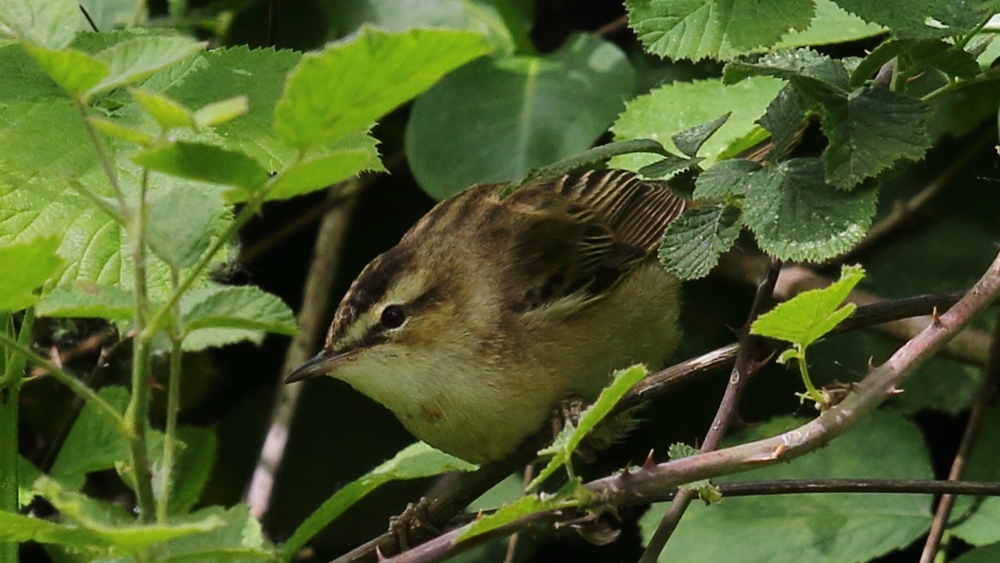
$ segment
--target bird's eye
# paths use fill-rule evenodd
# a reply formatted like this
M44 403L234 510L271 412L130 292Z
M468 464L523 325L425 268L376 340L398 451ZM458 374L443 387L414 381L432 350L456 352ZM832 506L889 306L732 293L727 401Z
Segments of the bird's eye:
M383 309L380 319L381 324L385 327L391 329L397 328L403 325L406 320L406 315L403 309L397 305L389 305Z

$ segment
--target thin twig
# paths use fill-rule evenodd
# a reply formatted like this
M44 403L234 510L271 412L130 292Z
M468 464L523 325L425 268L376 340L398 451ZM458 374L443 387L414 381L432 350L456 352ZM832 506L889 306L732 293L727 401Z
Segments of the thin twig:
M173 473L177 441L177 420L180 408L181 379L182 373L184 328L182 322L179 302L173 312L176 322L170 327L171 350L169 360L169 371L165 428L163 446L160 495L157 499L157 522L165 523L169 514L169 507L170 499L173 489ZM178 266L171 266L171 279L172 287L176 287L179 283L180 272Z
M36 462L36 466L44 473L48 473L75 422L76 418L84 406L85 400L77 395L73 395L69 408L65 409L57 428L51 439L46 443L40 460ZM126 340L119 340L110 346L106 346L102 344L93 368L82 379L82 385L91 389L99 389L101 370L111 353ZM81 349L88 341L100 338L102 342L106 336L114 335L118 331L112 326L108 326L103 333L99 333L87 338L82 345L64 354L53 354L52 360L55 365L62 367L64 362L71 358L75 357L74 352ZM49 373L45 367L37 366L30 370L31 379L25 381L28 383Z
M87 106L81 101L77 100L76 105L79 111L86 131L96 152L103 171L108 179L113 191L120 210L120 216L126 225L132 224L133 220L132 213L128 206L115 169L113 164L107 153L101 140L92 124L88 119L87 114ZM99 204L98 207L104 207Z
M124 417L125 423L130 428L130 439L128 444L135 483L136 500L139 522L151 522L155 515L155 501L152 485L152 471L146 435L150 398L149 378L151 373L152 359L152 334L144 334L149 316L150 302L148 294L146 238L145 234L148 209L146 198L148 188L149 170L143 168L136 210L128 222L129 241L133 268L133 288L135 304L133 318L134 331L131 382L131 393ZM127 210L122 208L122 217L128 217Z
M984 372L984 378L972 407L958 450L953 460L948 477L948 481L957 481L961 479L967 462L971 455L986 415L995 400L1000 380L1000 315L999 313L993 335L993 339L990 348L990 357ZM920 558L920 563L933 563L936 556L956 498L954 494L944 494L940 501Z
M593 32L593 35L601 37L607 37L616 33L628 27L628 20L627 15L623 15L618 18L605 24Z
M25 357L31 362L37 365L44 366L45 370L53 377L87 402L95 407L97 411L111 418L125 437L129 436L128 430L125 425L122 415L112 405L81 381L52 362L36 353L27 346L23 346L16 340L10 338L0 331L0 345L5 347Z
M343 239L356 199L358 180L352 180L328 188L327 199L341 201L342 205L330 209L323 218L317 237L312 259L305 285L303 302L298 318L298 331L286 353L282 374L287 373L305 361L316 351L323 320L330 296L330 289L337 272ZM254 473L245 495L245 502L249 505L251 514L259 520L268 511L274 479L280 467L284 454L289 430L303 385L279 385L269 426Z
M89 336L73 348L68 350L61 351L52 358L54 362L60 364L64 364L81 356L91 352L101 347L106 339L116 334L117 331L114 326L109 326ZM46 368L41 366L35 366L30 370L29 375L30 379L43 376L48 373Z
M735 363L724 395L711 426L699 451L708 452L716 449L730 426L737 416L738 402L750 378L759 368L756 359L759 338L750 334L750 327L770 301L781 270L781 262L773 258L770 266L759 285L745 324L739 331L740 344ZM655 563L690 503L698 494L690 488L679 491L648 543L638 563Z
M18 429L21 385L24 379L26 359L6 351L0 355L1 370L0 375L0 442L4 447L0 454L0 512L15 513L19 509L18 470L19 433ZM27 307L23 314L20 328L15 331L13 315L10 311L0 315L0 332L12 337L15 332L19 344L25 347L30 347L35 317L34 307ZM0 542L0 561L17 561L17 542Z

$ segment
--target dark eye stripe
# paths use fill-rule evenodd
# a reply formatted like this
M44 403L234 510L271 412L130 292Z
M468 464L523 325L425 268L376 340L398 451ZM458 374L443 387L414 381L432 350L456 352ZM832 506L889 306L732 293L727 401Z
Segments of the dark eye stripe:
M412 263L412 253L404 248L397 246L376 258L365 268L346 294L338 309L331 331L330 338L335 340L366 311L370 310L380 302L394 283L407 272Z

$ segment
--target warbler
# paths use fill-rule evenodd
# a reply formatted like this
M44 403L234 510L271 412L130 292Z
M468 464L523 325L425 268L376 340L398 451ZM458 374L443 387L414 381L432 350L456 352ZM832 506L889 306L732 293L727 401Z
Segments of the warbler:
M503 198L496 184L477 184L438 204L403 236L398 245L371 261L354 282L337 309L322 352L286 376L289 383L326 374L341 379L391 410L412 434L437 448L476 464L501 459L546 424L561 401L568 398L595 399L614 370L636 363L660 366L678 340L679 281L660 266L654 254L666 226L681 214L686 204L662 182L645 181L625 170L575 172L553 180L529 182Z

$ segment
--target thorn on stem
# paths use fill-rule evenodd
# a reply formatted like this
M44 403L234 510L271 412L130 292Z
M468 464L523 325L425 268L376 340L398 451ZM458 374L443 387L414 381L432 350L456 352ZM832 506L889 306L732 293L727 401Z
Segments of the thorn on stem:
M652 467L656 465L654 458L654 449L650 449L650 450L642 466L643 469L647 469Z

